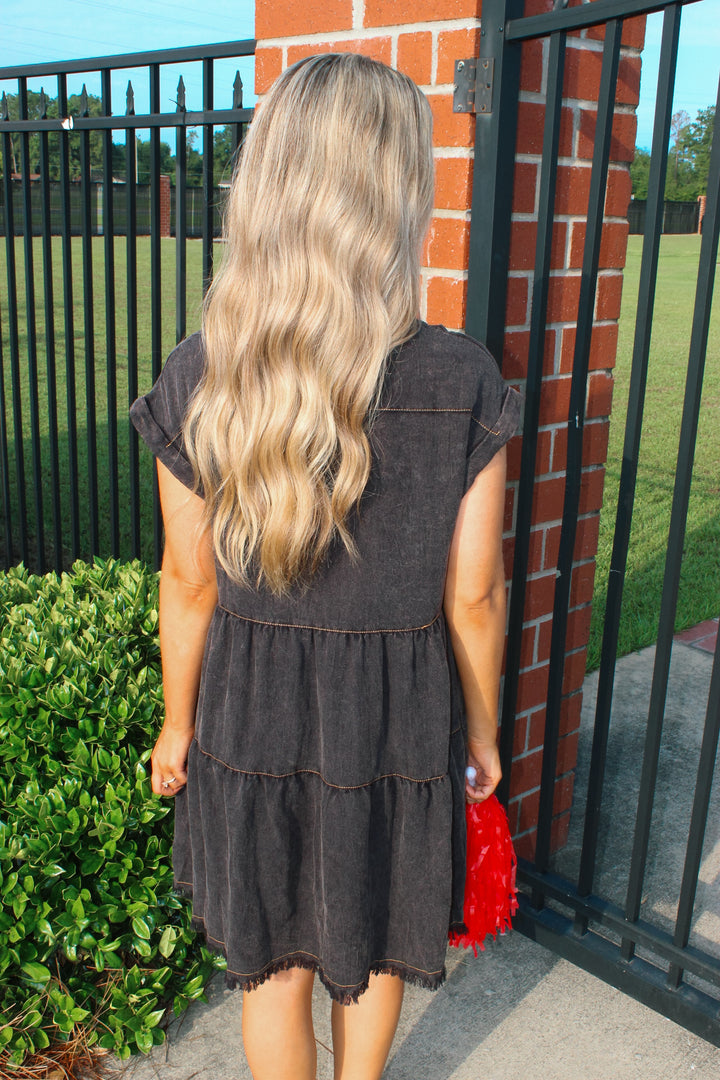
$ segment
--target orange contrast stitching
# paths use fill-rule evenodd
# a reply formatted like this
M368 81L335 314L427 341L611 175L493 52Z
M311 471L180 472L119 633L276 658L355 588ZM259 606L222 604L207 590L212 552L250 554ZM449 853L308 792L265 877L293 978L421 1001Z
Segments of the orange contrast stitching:
M334 784L325 779L319 771L311 769L297 769L282 774L278 774L257 770L246 770L231 766L222 759L208 752L200 746L198 740L193 739L200 753L222 765L229 770L240 775L281 779L305 774L318 776L326 786L338 790L360 790L384 779L396 778L419 784L442 780L448 775L441 774L424 778L411 777L395 772L381 775L361 784L349 785Z
M440 617L441 611L429 622L419 626L399 628L358 630L353 629L331 628L306 624L299 624L267 621L249 617L233 611L218 603L218 607L229 615L253 624L283 628L315 630L329 633L344 634L374 634L409 633L430 628Z

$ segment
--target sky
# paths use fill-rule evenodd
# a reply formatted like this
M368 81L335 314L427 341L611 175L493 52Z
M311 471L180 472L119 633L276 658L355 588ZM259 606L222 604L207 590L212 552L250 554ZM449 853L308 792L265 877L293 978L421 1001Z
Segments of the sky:
M177 47L251 38L254 32L254 0L178 0L99 0L2 0L0 27L0 67L136 51ZM701 0L683 7L680 47L673 112L685 110L693 120L699 109L715 104L720 66L720 0ZM650 148L663 15L648 16L638 117L637 146ZM245 105L254 104L252 59L215 62L215 107L230 106L234 73L239 67L245 90ZM187 109L201 108L201 83L199 65L182 64L182 69L162 68L161 109L173 111L178 76L181 72L187 87ZM129 76L133 79L138 113L147 107L147 71L116 73L113 83L114 109L123 101ZM99 77L92 73L84 77L89 92L100 93ZM83 78L68 82L70 92L79 91ZM17 84L0 82L0 89L15 90ZM30 89L38 89L46 79L30 81ZM57 90L51 83L44 87L52 97Z

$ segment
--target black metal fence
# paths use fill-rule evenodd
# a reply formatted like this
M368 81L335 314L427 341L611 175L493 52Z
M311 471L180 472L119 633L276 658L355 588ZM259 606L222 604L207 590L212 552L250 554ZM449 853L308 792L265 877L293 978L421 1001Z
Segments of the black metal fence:
M720 230L720 133L716 130L712 149L677 462L656 649L647 717L638 717L644 736L631 854L626 868L627 894L623 905L596 893L601 813L613 815L603 800L620 619L638 465L660 240L665 210L663 201L682 0L603 0L522 19L522 0L484 0L480 58L493 73L492 106L477 114L475 157L477 203L472 212L468 293L468 331L503 354L521 42L549 37L544 133L539 182L537 240L531 286L530 342L519 488L516 499L516 528L501 736L505 794L511 779L543 374L567 34L603 23L604 40L568 411L564 506L556 576L535 860L520 862L521 904L516 924L521 930L720 1046L720 960L701 936L699 946L689 945L720 729L720 644L716 650L705 716L687 718L704 731L697 763L675 762L674 772L697 769L682 869L664 903L673 913L671 930L642 909L676 612ZM552 826L571 584L583 465L583 437L593 322L623 19L661 9L664 16L648 194L628 404L587 791L577 873L572 879L552 872ZM665 837L665 850L675 852L685 838Z
M19 236L7 229L4 238L4 273L0 272L0 481L2 493L0 563L9 566L20 560L37 571L67 567L76 558L113 554L159 563L161 535L159 508L151 464L139 454L138 439L127 418L129 404L152 383L172 346L186 335L189 319L197 323L203 292L211 278L218 225L218 179L226 179L227 159L216 179L214 165L221 133L231 161L253 112L243 106L239 73L232 84L232 107L216 108L216 61L253 59L255 46L252 40L0 70L0 149L3 220L21 224ZM175 186L174 243L161 243L163 233L169 236L172 199L161 213L162 130L174 132ZM125 177L137 177L139 147L136 133L149 130L146 188L111 183L120 162ZM177 65L202 66L202 96L197 109L190 108ZM88 73L100 79L100 97L68 94L68 79ZM132 78L119 111L112 100L113 76L132 68ZM174 108L166 113L161 107L161 77L173 74ZM199 199L188 188L190 154L203 173ZM149 110L136 112L135 90L147 79ZM30 82L56 83L56 99L29 89ZM153 506L154 527L145 519L141 530L141 507ZM191 142L190 132L201 132L201 161ZM148 237L141 236L145 201L149 204Z
M698 232L700 209L699 202L683 202L666 200L663 205L663 211L661 227L662 234L689 234ZM629 234L641 234L645 233L648 200L642 199L633 199L628 208Z
M151 235L151 203L152 189L150 184L137 184L132 200L125 181L114 180L112 184L112 225L115 236L127 236L128 203L134 201L136 213L135 222L135 235L146 236ZM203 188L194 186L186 186L184 195L185 203L184 218L187 238L202 238L205 201ZM83 188L79 181L72 181L69 186L68 210L71 236L83 235L85 209ZM49 185L49 224L51 235L62 236L65 228L64 214L63 187L60 181L50 180ZM92 236L99 236L104 234L103 209L105 204L104 181L90 181L90 212L89 229ZM33 236L42 236L44 228L43 209L44 188L41 179L32 180L30 187L31 227ZM22 180L12 179L12 202L14 235L23 237L25 230L25 221ZM213 237L218 238L221 234L222 203L227 187L213 187L211 199L213 214ZM177 210L177 190L173 185L170 189L170 216L165 235L176 236ZM0 236L5 236L6 224L4 204L0 203Z

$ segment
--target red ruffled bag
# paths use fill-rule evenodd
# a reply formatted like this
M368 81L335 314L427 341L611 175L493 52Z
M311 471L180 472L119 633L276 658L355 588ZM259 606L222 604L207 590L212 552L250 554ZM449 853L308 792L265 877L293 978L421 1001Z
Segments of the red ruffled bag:
M511 917L518 908L516 884L517 859L513 848L506 813L494 794L480 803L466 803L467 840L466 873L464 904L464 922L468 932L449 931L449 943L457 947L472 947L476 956L478 947L483 951L485 937L511 929Z

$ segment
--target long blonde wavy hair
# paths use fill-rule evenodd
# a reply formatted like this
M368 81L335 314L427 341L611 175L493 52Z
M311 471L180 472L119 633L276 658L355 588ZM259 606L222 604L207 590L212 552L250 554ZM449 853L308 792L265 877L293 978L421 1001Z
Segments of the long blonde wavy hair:
M264 583L277 594L312 578L337 536L355 558L351 519L370 477L371 453L368 433L377 406L388 354L416 331L419 311L419 259L433 200L432 119L427 101L410 79L380 63L357 54L327 54L304 59L283 73L260 105L249 131L229 194L225 219L226 256L207 296L203 314L204 374L183 425L185 444L203 494L218 559L230 578L245 585Z

